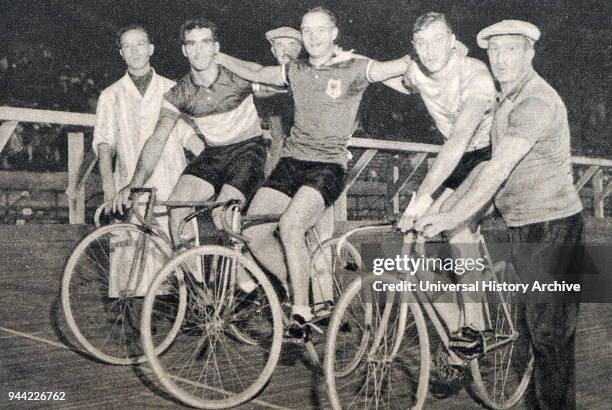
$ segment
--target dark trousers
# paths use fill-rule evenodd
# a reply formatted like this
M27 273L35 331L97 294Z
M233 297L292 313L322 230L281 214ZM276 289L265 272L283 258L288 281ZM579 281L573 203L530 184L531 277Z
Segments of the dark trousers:
M526 296L524 308L525 314L523 318L528 332L527 336L533 348L535 359L533 376L527 392L526 404L529 409L553 410L575 409L575 335L579 310L579 299L560 292L539 292ZM566 218L518 227L508 228L512 250L513 264L524 283L560 281L579 283L581 275L582 249L580 245L583 227L582 214L578 214Z

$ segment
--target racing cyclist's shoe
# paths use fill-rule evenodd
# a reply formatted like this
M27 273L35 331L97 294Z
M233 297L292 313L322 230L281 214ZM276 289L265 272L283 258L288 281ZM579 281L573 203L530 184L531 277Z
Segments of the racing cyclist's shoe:
M466 326L461 328L456 332L452 334L449 340L449 348L461 358L467 361L479 358L484 355L487 350L487 347L495 342L495 335L493 331L489 329L485 330L478 330L470 326Z

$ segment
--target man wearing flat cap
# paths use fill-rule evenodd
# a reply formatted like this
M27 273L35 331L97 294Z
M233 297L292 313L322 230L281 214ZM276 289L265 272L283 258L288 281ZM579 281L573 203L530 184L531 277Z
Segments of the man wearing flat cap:
M432 236L454 227L480 209L494 196L496 205L508 226L513 265L523 282L579 281L580 242L583 228L582 203L574 186L570 161L570 135L565 105L557 93L533 68L534 44L540 37L540 31L533 24L516 20L505 20L482 30L477 36L478 46L487 49L492 71L501 88L495 110L491 135L493 149L492 158L482 169L472 186L451 209L436 215L422 217L417 222L417 228ZM533 376L526 403L532 409L575 409L575 369L574 362L575 334L579 305L576 300L569 300L560 292L540 292L529 294L525 301L525 320L535 359Z
M283 88L282 92L270 92L262 91L256 95L264 98L264 104L259 105L262 117L267 118L271 137L271 142L268 159L265 170L265 174L267 177L277 164L280 157L280 153L284 139L288 135L293 123L293 101L287 90ZM265 33L266 39L270 42L272 53L280 65L285 64L297 59L302 49L301 33L297 30L290 27L280 27L269 31Z

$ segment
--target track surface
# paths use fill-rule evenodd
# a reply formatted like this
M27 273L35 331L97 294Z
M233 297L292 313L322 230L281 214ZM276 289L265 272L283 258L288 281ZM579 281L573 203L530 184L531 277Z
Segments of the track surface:
M0 249L0 408L174 408L182 406L157 386L148 367L119 367L102 364L85 356L75 344L64 322L59 299L59 285L64 263L76 243L89 227L54 227L3 230ZM577 402L580 409L607 409L612 399L612 342L612 304L583 304L577 338ZM268 386L256 400L239 408L247 409L284 408L307 409L328 409L323 378L309 368L300 347L293 347L283 350L280 364ZM464 409L479 408L463 390L457 395L441 400L430 397L425 408L438 409ZM55 402L9 401L8 392L41 391L65 392L65 400Z

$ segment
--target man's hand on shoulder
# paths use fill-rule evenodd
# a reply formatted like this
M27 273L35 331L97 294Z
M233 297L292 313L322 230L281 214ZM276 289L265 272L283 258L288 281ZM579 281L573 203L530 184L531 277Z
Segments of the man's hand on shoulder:
M333 58L324 64L324 66L328 66L347 61L351 60L355 58L367 59L369 58L362 55L356 54L354 49L345 50L341 47L336 45L334 48L334 53Z
M411 65L413 61L412 57L408 54L407 54L402 58L404 62L407 66L409 66Z

